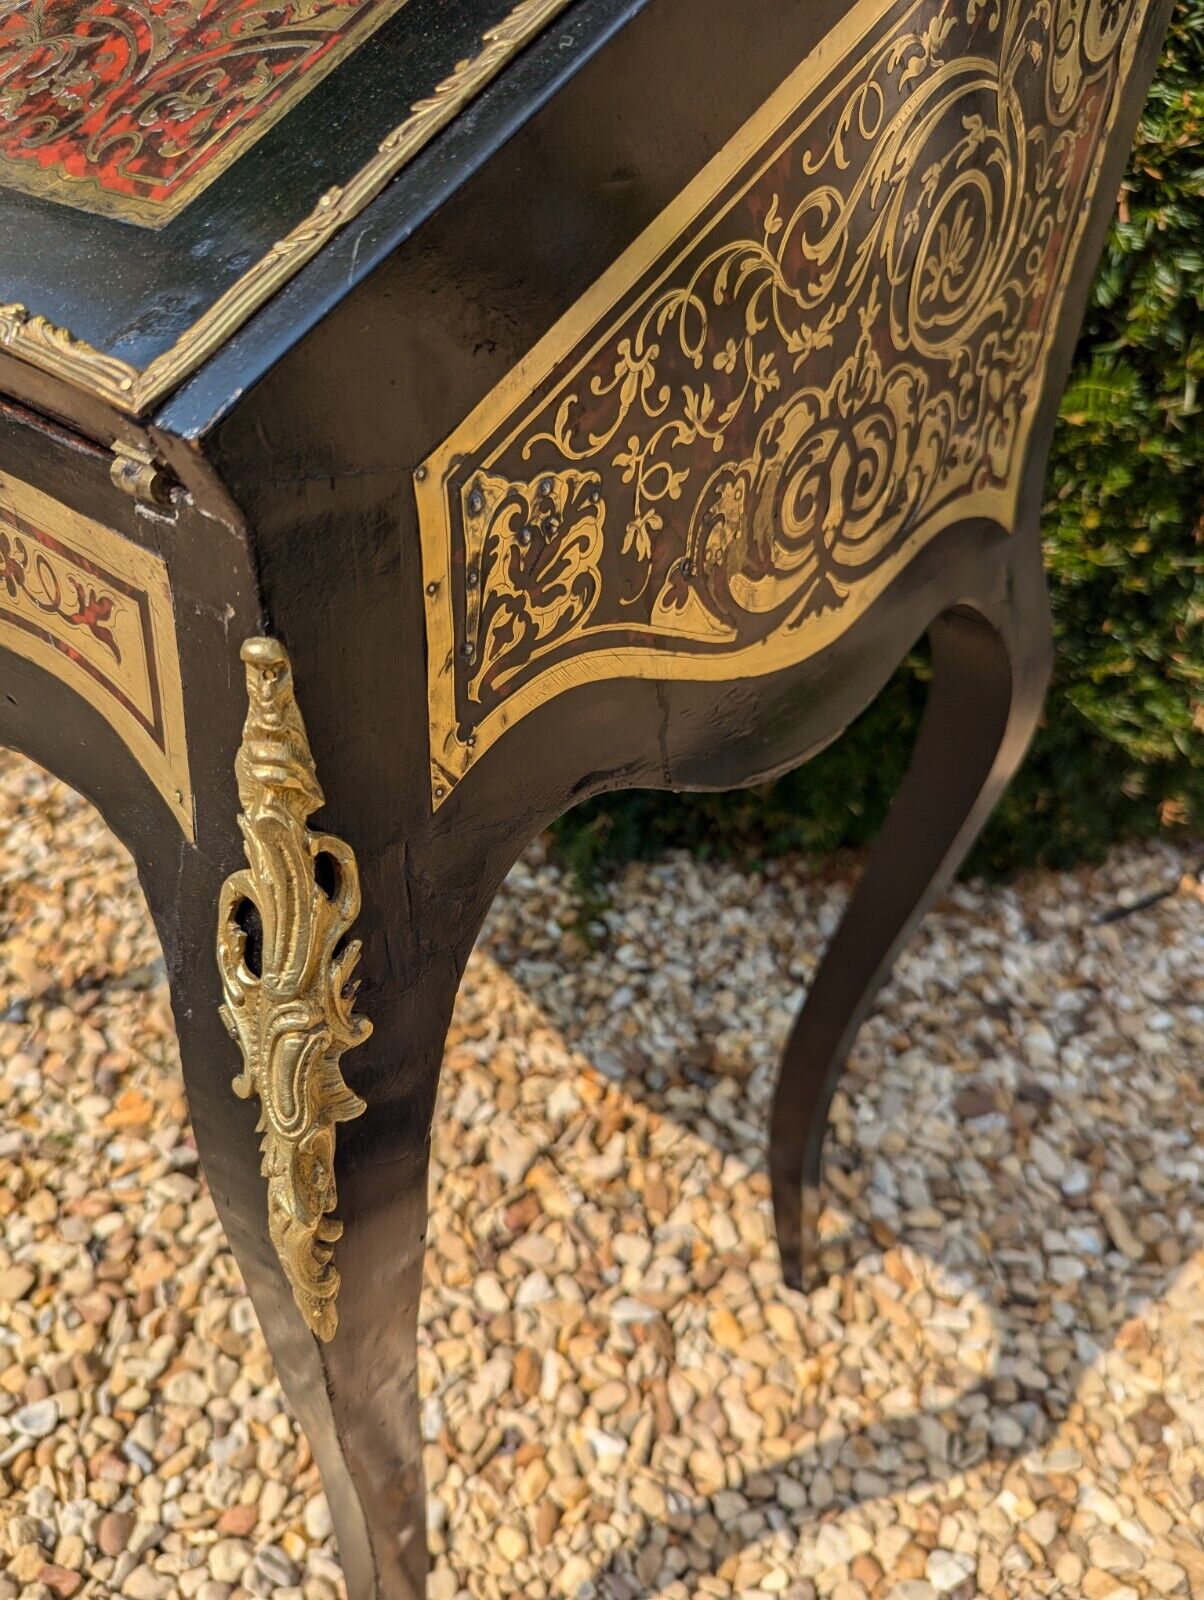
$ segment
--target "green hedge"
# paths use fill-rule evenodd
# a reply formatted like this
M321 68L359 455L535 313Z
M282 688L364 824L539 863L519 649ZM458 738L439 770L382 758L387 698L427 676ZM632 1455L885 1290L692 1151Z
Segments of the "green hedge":
M1052 451L1043 534L1059 645L1043 728L1019 777L989 825L970 865L1000 872L1034 864L1063 865L1096 856L1112 841L1176 830L1204 834L1204 0L1181 0L1147 106L1100 270ZM672 845L752 859L796 848L818 853L860 844L875 833L905 766L924 698L925 663L919 656L904 667L872 708L823 756L771 786L734 795L672 797L641 792L598 799L570 814L556 830L557 853L588 878L607 866Z

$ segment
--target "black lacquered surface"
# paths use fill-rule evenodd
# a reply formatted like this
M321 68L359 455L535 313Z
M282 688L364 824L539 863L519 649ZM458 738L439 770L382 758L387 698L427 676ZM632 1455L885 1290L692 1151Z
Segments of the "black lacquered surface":
M371 156L383 138L466 57L478 52L482 34L511 11L510 0L406 0L406 4L312 89L164 227L155 230L0 186L0 304L22 304L100 350L141 369L162 353L284 235L306 217L326 190L351 178Z

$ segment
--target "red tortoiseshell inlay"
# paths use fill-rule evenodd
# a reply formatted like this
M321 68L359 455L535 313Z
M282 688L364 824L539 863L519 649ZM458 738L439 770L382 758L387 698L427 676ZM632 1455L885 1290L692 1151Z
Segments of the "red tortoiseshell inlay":
M404 4L402 0L66 0L33 0L21 5L0 5L0 182L86 209L157 227L171 218L347 54Z

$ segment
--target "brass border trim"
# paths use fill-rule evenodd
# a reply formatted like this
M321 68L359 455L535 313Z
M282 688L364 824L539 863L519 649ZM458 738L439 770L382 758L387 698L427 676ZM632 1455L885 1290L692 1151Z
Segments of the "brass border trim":
M481 51L464 61L386 137L368 163L343 186L335 186L322 195L313 210L208 308L171 347L141 369L105 353L19 304L0 304L0 349L105 401L128 414L140 414L181 383L322 249L326 242L381 193L390 181L499 74L514 56L568 6L571 0L521 0L507 17L483 35Z
M104 719L154 785L190 843L196 839L181 674L172 591L167 565L158 554L110 527L77 512L15 476L0 471L0 645L59 679Z

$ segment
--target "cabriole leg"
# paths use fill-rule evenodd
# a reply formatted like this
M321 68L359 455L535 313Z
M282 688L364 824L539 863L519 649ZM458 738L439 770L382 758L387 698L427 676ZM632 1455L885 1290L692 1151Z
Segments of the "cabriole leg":
M911 765L839 927L826 952L784 1052L771 1116L770 1165L777 1235L784 1276L793 1288L809 1286L817 1265L822 1150L830 1104L852 1042L907 937L958 868L1023 757L1038 720L1049 673L1052 634L1043 579L1036 571L1017 577L1006 607L996 610L958 608L936 618L929 630L933 661L932 687Z
M429 1139L445 1035L485 894L486 869L476 867L476 894L455 893L435 866L419 879L405 851L375 852L361 862L338 834L311 831L307 819L324 804L286 654L276 642L260 638L243 646L250 706L236 766L247 867L227 877L218 895L205 875L166 911L163 925L191 1113L201 1160L288 1397L311 1443L330 1503L350 1600L422 1600L426 1590L427 1548L417 1381L417 1327L426 1236ZM357 994L359 946L353 931L366 939L365 992ZM361 813L347 829L360 837Z
M273 1239L257 1122L258 1103L240 1100L231 1086L239 1061L219 1020L212 973L213 897L203 905L210 938L189 969L177 971L172 988L191 1117L202 1165L290 1404L309 1440L329 1499L349 1600L423 1600L428 1557L417 1382L417 1328L426 1233L429 1133L444 1042L459 976L459 962L449 960L419 989L395 998L365 991L362 1002L373 1023L372 1048L378 1060L396 1062L398 1084L358 1069L354 1055L345 1060L346 1076L365 1097L366 1113L338 1128L336 1150L338 1239L333 1243L333 1265L338 1273L337 1324L328 1342L315 1335L299 1308Z

